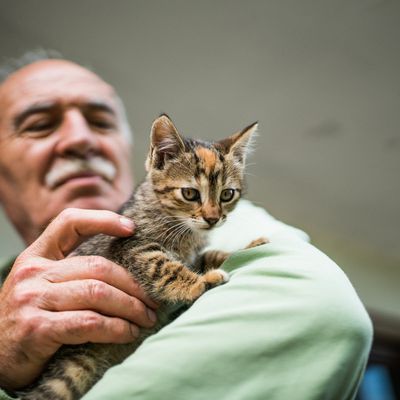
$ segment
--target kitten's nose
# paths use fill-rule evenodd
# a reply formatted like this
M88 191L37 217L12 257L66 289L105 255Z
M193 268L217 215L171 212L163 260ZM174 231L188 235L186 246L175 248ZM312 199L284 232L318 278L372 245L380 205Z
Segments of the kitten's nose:
M216 224L219 220L219 218L209 218L203 217L203 218L210 226L210 227Z

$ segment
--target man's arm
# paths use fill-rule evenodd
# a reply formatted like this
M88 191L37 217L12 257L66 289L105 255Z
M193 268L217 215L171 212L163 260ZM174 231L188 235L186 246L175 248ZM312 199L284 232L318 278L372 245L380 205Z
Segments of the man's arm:
M221 266L232 273L229 282L206 293L186 312L168 326L148 339L122 364L111 369L86 396L83 400L108 400L128 398L148 400L170 399L181 400L202 400L206 399L235 400L252 399L285 400L289 399L310 400L329 399L333 400L352 399L355 395L368 357L372 333L370 320L351 284L337 265L322 253L295 234L293 229L272 220L266 221L265 232L258 230L256 222L250 223L254 235L266 234L271 243L256 248L237 252ZM241 237L246 228L241 224Z
M40 373L46 363L62 344L78 344L88 342L123 343L134 341L139 331L138 326L149 327L153 325L155 315L151 309L156 306L123 268L103 258L94 256L67 258L68 254L85 238L100 233L123 237L133 234L133 225L123 217L108 211L67 209L54 219L40 237L17 258L0 292L0 387L11 390L25 386L34 380Z

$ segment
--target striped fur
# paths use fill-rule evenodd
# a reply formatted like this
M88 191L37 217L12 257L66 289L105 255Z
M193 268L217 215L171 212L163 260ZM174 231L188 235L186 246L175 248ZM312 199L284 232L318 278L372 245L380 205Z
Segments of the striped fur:
M229 212L234 208L243 191L243 172L247 146L257 126L253 124L244 130L219 142L207 142L183 138L166 115L162 115L153 124L151 132L151 144L146 166L148 173L146 179L136 190L129 201L120 209L121 213L135 221L136 229L133 237L122 239L99 235L87 241L75 251L75 255L101 255L125 267L142 286L151 297L161 304L158 314L158 322L156 327L142 331L140 338L134 344L122 345L88 344L77 346L62 346L50 362L47 368L35 384L18 394L23 400L75 400L83 396L104 373L111 366L121 362L138 347L147 336L154 333L177 315L177 308L190 305L207 290L226 281L228 275L218 268L230 254L217 251L208 252L198 256L205 244L209 230L225 221ZM186 199L181 189L190 189L188 193L192 195L198 193L198 198ZM232 198L223 202L221 198L229 198L232 193Z

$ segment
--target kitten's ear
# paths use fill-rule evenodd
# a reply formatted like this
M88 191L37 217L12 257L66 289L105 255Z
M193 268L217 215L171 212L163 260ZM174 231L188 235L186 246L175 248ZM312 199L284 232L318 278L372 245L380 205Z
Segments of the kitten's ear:
M146 170L149 171L151 167L162 169L164 166L166 161L177 156L181 152L185 150L184 142L170 118L165 114L163 114L154 121L151 129L150 140L151 141L149 154L146 163Z
M244 163L247 154L250 152L251 148L252 139L254 139L256 132L258 128L258 121L245 128L241 131L229 137L218 142L223 149L226 154L232 154L239 162Z

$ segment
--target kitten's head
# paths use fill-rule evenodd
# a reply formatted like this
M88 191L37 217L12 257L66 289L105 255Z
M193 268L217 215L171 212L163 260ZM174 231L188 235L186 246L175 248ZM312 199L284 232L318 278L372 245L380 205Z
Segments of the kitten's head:
M151 131L151 144L146 166L155 193L162 205L166 214L177 217L193 229L208 229L222 224L226 219L228 212L233 209L240 197L243 190L245 161L249 148L250 140L257 128L257 123L252 124L241 131L225 139L215 142L207 142L185 138L181 136L168 116L163 115L154 121Z

